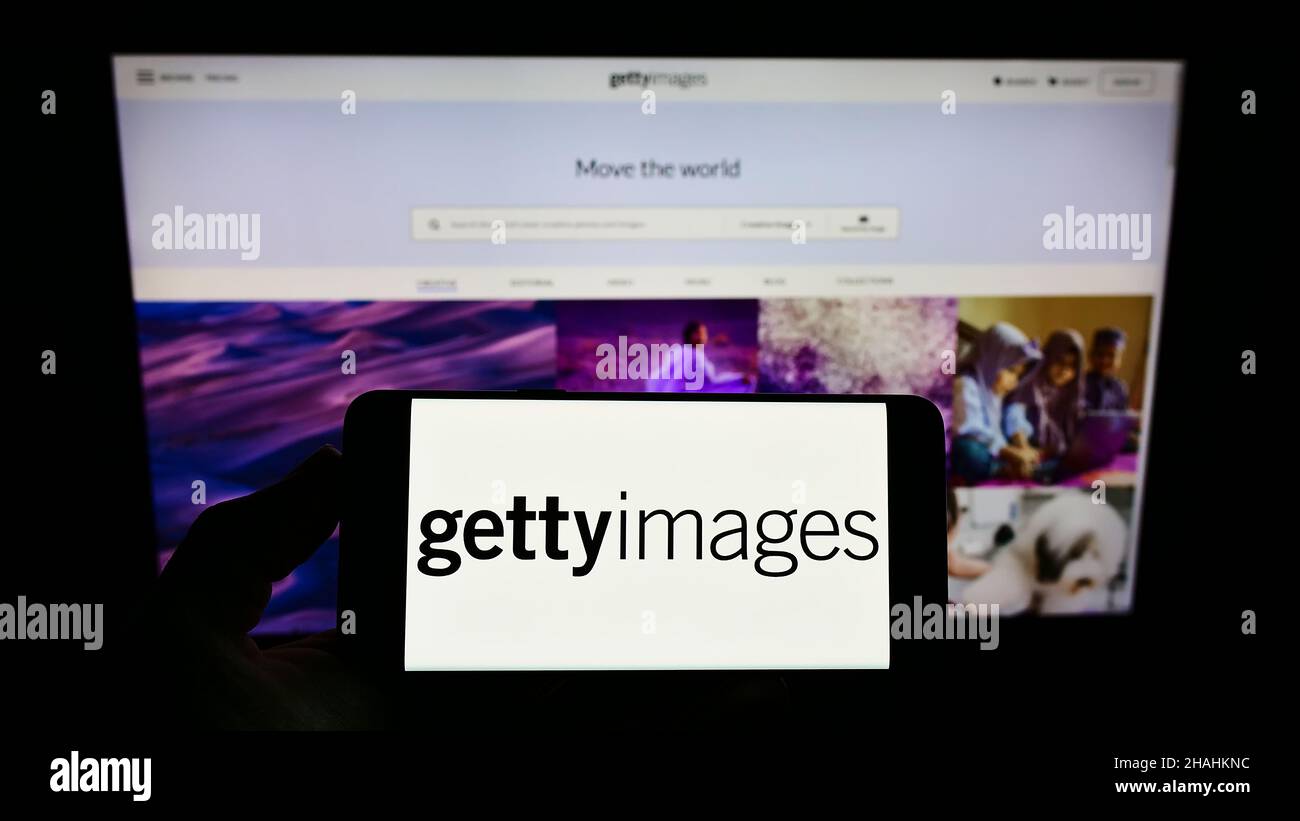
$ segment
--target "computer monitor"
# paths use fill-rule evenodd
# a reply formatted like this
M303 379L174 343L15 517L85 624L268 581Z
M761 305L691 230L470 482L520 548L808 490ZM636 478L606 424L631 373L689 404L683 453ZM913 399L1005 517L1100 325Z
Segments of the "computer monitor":
M161 568L202 508L270 484L323 442L338 443L349 400L372 388L646 390L911 393L933 400L949 422L950 471L959 507L950 536L950 598L959 601L1020 534L1038 531L1060 496L1087 496L1104 522L1123 521L1123 543L1102 549L1100 584L1042 612L1126 612L1134 602L1136 541L1173 192L1181 65L1167 62L134 56L113 59L126 209ZM337 546L331 543L276 586L260 632L290 634L334 625ZM1133 433L1105 463L1080 472L1059 469L1083 418L1093 411L1133 412ZM699 383L625 366L643 345L694 344L708 365Z

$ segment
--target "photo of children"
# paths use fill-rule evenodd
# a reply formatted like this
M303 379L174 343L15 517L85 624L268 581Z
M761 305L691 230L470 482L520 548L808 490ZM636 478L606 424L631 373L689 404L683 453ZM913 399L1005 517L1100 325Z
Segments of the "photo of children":
M631 300L627 301L563 301L554 303L557 335L557 387L570 391L595 391L753 393L756 383L758 303L754 300Z
M973 484L999 477L1029 479L1036 463L1036 455L1024 445L1013 446L1006 435L1004 399L1017 388L1024 373L1038 364L1042 356L1034 343L1015 327L1005 323L995 323L976 339L970 355L962 364L954 380L951 456L953 474L965 484Z
M952 482L960 486L1057 484L1089 488L1095 480L1130 486L1135 482L1140 413L1151 305L1150 297L995 297L960 299L958 330L961 348L954 386L953 419L950 429Z
M1134 489L1109 487L1104 491L1072 488L960 487L949 490L948 600L963 604L998 604L1000 615L1034 614L1082 614L1128 610L1131 600L1131 526Z
M762 299L759 309L759 391L764 392L799 393L895 393L920 395L937 405L948 422L952 406L952 375L944 372L945 352L956 352L957 299L948 298L913 298L807 299Z
M1085 399L1088 410L1105 411L1123 411L1129 409L1128 388L1118 374L1122 362L1127 339L1125 332L1118 328L1100 328L1094 334L1089 354L1089 366L1085 381Z

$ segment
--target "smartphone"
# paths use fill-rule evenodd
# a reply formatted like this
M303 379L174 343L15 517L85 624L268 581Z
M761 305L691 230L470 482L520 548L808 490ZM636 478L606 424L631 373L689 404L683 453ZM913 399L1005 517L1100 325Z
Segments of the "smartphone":
M936 406L915 396L714 395L651 393L373 391L357 398L347 411L343 442L346 494L340 533L340 631L379 666L395 671L884 669L890 665L890 611L895 602L943 601L945 545L944 426Z

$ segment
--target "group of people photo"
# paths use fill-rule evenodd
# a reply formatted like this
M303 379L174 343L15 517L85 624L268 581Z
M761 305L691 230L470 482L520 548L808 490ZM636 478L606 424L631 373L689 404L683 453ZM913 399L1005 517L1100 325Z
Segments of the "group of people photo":
M1116 325L1096 326L1088 337L1073 327L1053 329L1040 341L1009 321L994 321L970 339L954 380L951 431L951 472L954 484L969 486L1004 483L1060 484L1101 470L1135 472L1139 414L1131 402L1130 386L1123 376L1130 333Z

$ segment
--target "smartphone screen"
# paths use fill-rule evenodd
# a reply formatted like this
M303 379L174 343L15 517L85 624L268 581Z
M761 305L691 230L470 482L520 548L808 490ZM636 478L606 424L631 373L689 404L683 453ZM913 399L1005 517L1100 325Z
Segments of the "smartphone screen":
M411 402L404 661L406 670L703 669L887 668L889 661L887 406L880 403L796 401L768 402L414 398Z

